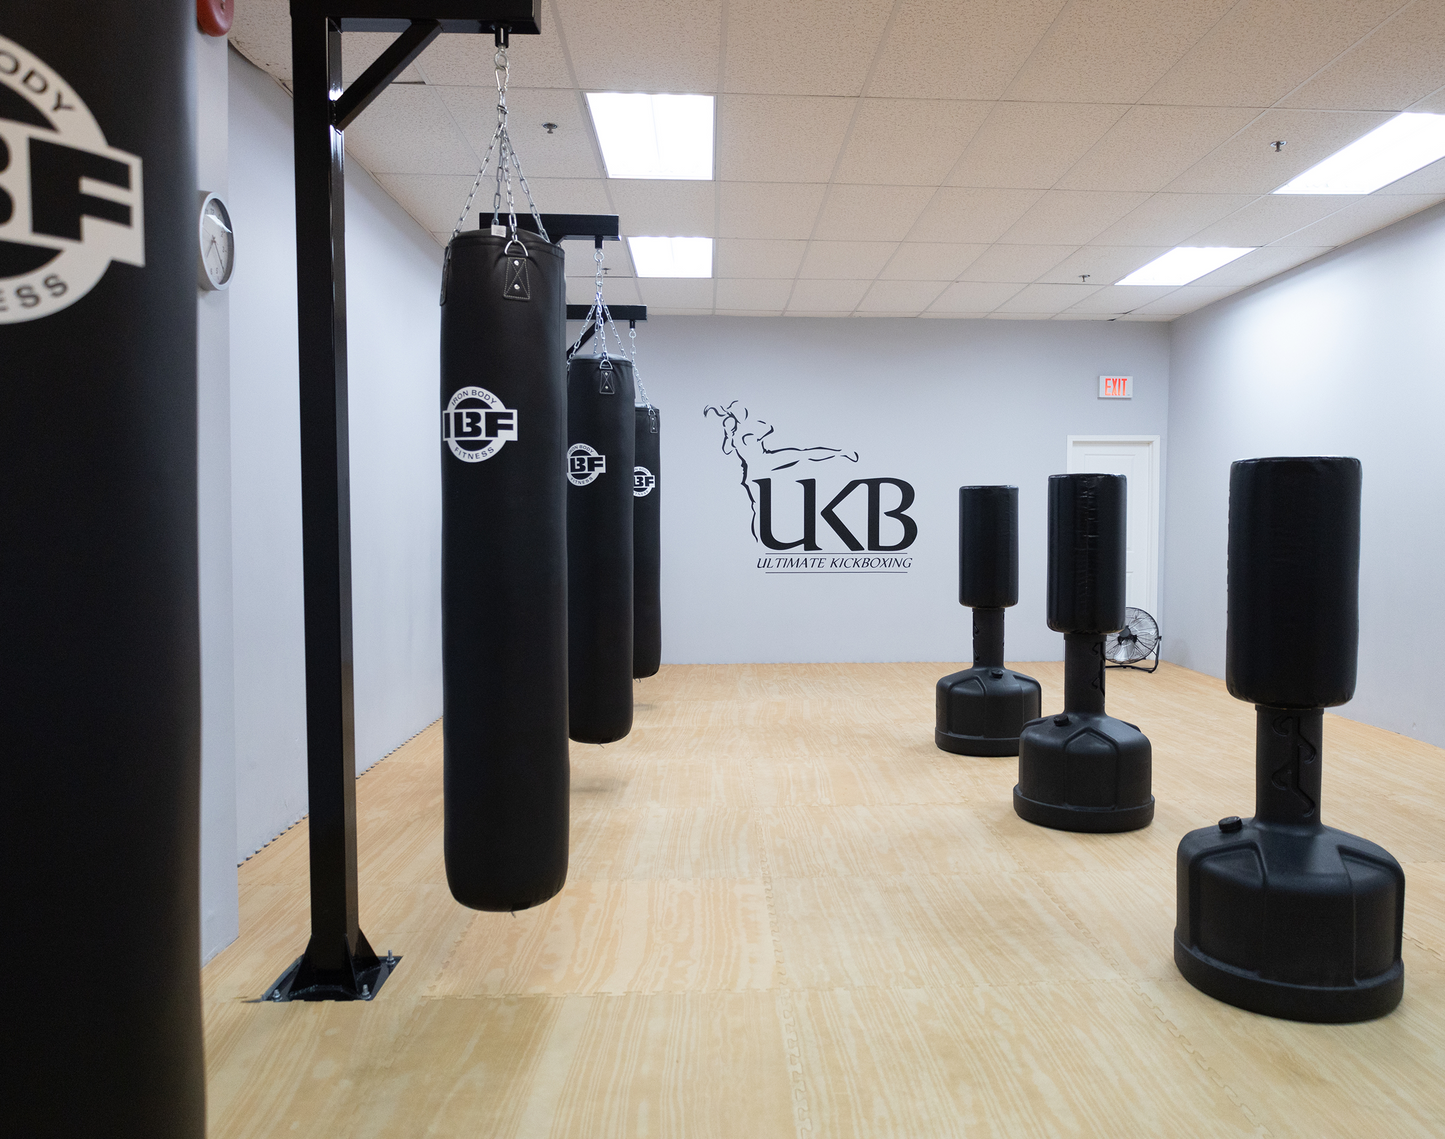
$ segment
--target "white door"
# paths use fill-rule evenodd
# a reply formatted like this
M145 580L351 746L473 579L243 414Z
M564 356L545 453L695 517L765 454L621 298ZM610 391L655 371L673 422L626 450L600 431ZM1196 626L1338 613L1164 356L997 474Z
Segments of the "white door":
M1124 475L1127 479L1127 518L1126 605L1142 609L1157 618L1159 521L1159 436L1071 436L1068 440L1066 473L1103 473Z

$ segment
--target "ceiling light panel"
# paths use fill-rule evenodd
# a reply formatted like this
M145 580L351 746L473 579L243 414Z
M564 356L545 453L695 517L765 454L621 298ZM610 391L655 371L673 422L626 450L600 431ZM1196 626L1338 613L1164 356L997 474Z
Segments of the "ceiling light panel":
M600 92L588 92L587 100L608 174L611 178L706 180L713 178L714 100L712 96Z
M1118 285L1167 286L1182 286L1253 251L1253 247L1177 247L1150 262L1118 281Z
M644 278L707 278L712 276L713 250L713 239L708 237L673 237L639 236L627 238L637 276Z
M1364 195L1374 191L1445 157L1445 114L1401 113L1273 191L1278 194Z

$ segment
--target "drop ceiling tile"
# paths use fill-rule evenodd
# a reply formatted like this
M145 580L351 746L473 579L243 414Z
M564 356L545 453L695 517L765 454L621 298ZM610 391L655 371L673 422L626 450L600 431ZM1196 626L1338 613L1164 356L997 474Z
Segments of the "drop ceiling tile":
M986 318L987 314L983 313L943 311L928 310L918 314L920 319L965 320L975 319L980 320Z
M872 283L867 280L798 280L795 285L786 311L790 313L823 313L852 312Z
M513 90L509 97L509 133L527 180L543 177L566 178L600 178L605 174L593 143L592 129L577 91L552 89ZM496 127L496 94L481 88L435 87L437 96L467 138L478 161L486 151ZM541 127L544 122L557 123L556 131L550 134Z
M444 248L449 244L451 233L436 231L430 231L432 236L440 246Z
M881 182L905 185L936 186L945 178L988 114L991 104L982 101L859 99L850 134L834 177L837 182L874 184Z
M997 310L985 315L984 319L995 320L1034 321L1044 321L1053 319L1057 314L1046 312L1007 312Z
M1445 86L1442 86L1431 94L1423 98L1409 108L1410 110L1429 113L1438 113L1445 112Z
M1107 246L1099 244L1091 244L1082 247L1059 262L1037 278L1041 283L1084 283L1096 285L1112 285L1129 273L1168 251L1173 246ZM1079 282L1082 274L1088 274L1088 282Z
M1280 244L1318 247L1342 245L1366 235L1437 203L1441 196L1387 195L1375 194L1362 197L1334 214L1283 239Z
M378 184L413 217L429 230L451 235L473 182L473 177L461 175L402 175L381 173L375 175ZM475 208L466 220L466 228L476 228Z
M623 235L680 236L714 236L717 184L709 181L634 180L609 179L605 186L620 220Z
M1388 113L1358 113L1282 110L1270 110L1166 186L1170 192L1203 193L1268 193L1391 117ZM1281 152L1273 151L1272 142L1282 139L1287 144Z
M1314 247L1281 245L1258 249L1192 282L1191 287L1224 287L1243 288L1268 279L1329 252L1329 247Z
M815 238L829 240L901 240L912 227L935 193L932 186L886 186L833 184L828 190L813 234Z
M1445 197L1445 159L1441 159L1376 191L1376 195L1409 194L1437 194Z
M1153 196L1096 237L1091 244L1117 246L1140 245L1160 245L1170 247L1179 244L1192 234L1248 204L1258 196L1253 194L1184 194L1162 193Z
M892 256L898 246L895 242L815 241L810 242L799 272L799 279L813 279L872 280Z
M915 315L927 308L938 296L946 286L943 282L921 281L881 280L875 282L859 303L858 310L865 313Z
M566 275L584 277L590 282L595 282L595 246L591 240L569 240L563 242ZM635 274L626 241L609 241L603 243L605 277L608 282L625 278L632 278ZM611 294L606 292L605 297L610 300Z
M1147 199L1146 193L1050 190L1001 237L1002 241L1021 244L1082 244L1089 241Z
M347 33L342 36L342 60L343 84L348 86L374 62L396 38L396 33ZM413 63L407 67L393 83L418 84L424 80ZM487 79L491 82L492 70L489 64ZM491 36L486 38L490 46Z
M1174 0L1078 0L1065 9L1006 90L1006 99L1134 104L1235 4L1236 0L1192 0L1187 4Z
M1287 107L1348 110L1352 109L1403 110L1435 90L1445 69L1445 0L1420 0L1406 6L1282 102Z
M880 280L943 281L953 281L987 249L988 245L921 242L903 242L879 275Z
M722 0L691 0L683 13L672 0L556 0L553 7L580 88L593 91L708 92L717 90L723 7Z
M719 184L719 237L763 239L807 239L813 231L827 187L822 184L723 182Z
M1192 235L1183 243L1193 246L1208 246L1259 247L1280 239L1337 211L1352 201L1351 197L1330 195L1265 195L1235 213Z
M615 213L607 194L606 185L603 181L594 179L529 178L528 180L540 213ZM478 203L489 213L492 203L485 184L478 196Z
M731 239L723 238L715 241L714 270L718 278L750 279L755 280L786 279L790 282L797 274L808 244L802 240Z
M872 96L998 100L1064 5L1066 0L955 0L946 4L931 0L901 0L866 93Z
M1205 104L1217 101L1220 92L1229 92L1231 101L1257 106L1270 106L1319 71L1402 6L1400 0L1242 0L1143 97L1148 103Z
M1234 287L1210 287L1185 286L1174 290L1162 298L1139 307L1130 315L1143 316L1175 316L1187 314L1240 290Z
M625 278L617 280L609 280L604 287L604 300L608 305L635 304L641 303L637 285L633 279ZM595 298L595 285L591 276L568 276L566 280L566 300L568 304L592 304Z
M729 92L858 96L893 6L892 0L795 0L782 6L770 0L729 0L723 90Z
M1129 108L1118 104L998 102L946 180L948 185L984 187L1050 188L1094 145Z
M998 243L988 247L959 275L959 279L965 281L1023 284L1032 283L1078 249L1076 245L1014 245Z
M289 86L291 74L291 46L289 0L251 0L234 13L233 22L228 40L247 60Z
M417 62L417 67L430 85L438 86L474 87L490 91L495 98L494 42L491 34L462 34L446 33L434 40ZM572 89L573 84L562 42L563 33L548 11L544 11L541 35L517 36L511 40L509 52L509 94L521 87Z
M791 96L725 95L718 100L718 178L730 181L742 180L768 182L825 182L830 179L851 120L854 99Z
M948 286L927 310L932 313L977 314L991 312L1018 292L1022 286L1010 284L970 282L960 282Z
M384 91L345 133L346 151L372 173L475 174L479 164L479 158L442 104L436 91L426 86L393 86Z
M1227 107L1137 106L1129 109L1098 143L1058 180L1058 189L1157 191L1210 153L1259 114L1259 110Z
M1000 305L996 311L1003 313L1055 314L1071 307L1098 291L1098 287L1080 284L1030 284Z
M1174 291L1175 286L1128 286L1108 285L1077 302L1064 314L1073 313L1084 315L1124 315Z
M728 279L720 277L716 284L716 307L720 310L762 310L781 313L786 306L793 287L793 280Z
M1057 321L1109 321L1117 319L1117 315L1105 313L1088 313L1076 308L1054 315L1051 319Z
M938 241L958 243L989 243L995 241L1042 196L1043 191L1023 189L982 189L945 187L938 191L907 236L911 241Z
M643 303L650 307L698 309L711 310L714 305L714 281L710 279L640 278L636 283Z
M1135 313L1131 313L1116 318L1122 322L1170 322L1177 318L1172 315L1156 315Z

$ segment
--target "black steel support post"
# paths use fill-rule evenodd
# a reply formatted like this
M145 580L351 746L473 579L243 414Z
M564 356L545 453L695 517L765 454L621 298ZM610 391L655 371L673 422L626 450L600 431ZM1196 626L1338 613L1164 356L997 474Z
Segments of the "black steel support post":
M305 951L263 995L268 1000L372 999L400 959L389 954L379 959L361 930L358 911L350 528L343 131L440 32L538 34L539 0L292 0L293 110L297 238L298 333L310 862L311 937ZM395 31L401 37L345 92L342 87L342 31Z

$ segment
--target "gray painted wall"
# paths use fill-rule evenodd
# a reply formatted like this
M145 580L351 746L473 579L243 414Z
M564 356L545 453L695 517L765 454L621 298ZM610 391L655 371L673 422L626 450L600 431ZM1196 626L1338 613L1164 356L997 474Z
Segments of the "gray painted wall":
M237 268L231 291L232 522L234 547L236 858L244 859L307 812L296 335L293 172L290 98L273 80L232 52L230 66L230 168L232 213L238 236ZM439 494L436 423L440 249L360 168L348 168L347 217L357 767L362 771L440 715Z
M1436 207L1173 324L1165 585L1170 624L1165 630L1164 656L1194 669L1222 677L1224 662L1228 467L1234 459L1272 455L1345 454L1363 462L1360 667L1357 694L1344 715L1445 746L1445 708L1437 698L1445 630L1445 593L1438 587L1445 556L1445 480L1441 476L1442 429L1445 425L1445 207Z
M1168 328L1153 323L656 317L638 328L639 363L646 390L665 416L662 444L664 661L675 662L958 660L971 656L970 618L957 602L957 487L977 483L1014 483L1020 487L1021 599L1007 619L1007 653L1014 660L1060 659L1063 639L1046 628L1044 602L1047 477L1064 470L1068 434L1165 434L1169 405ZM776 427L769 446L827 446L858 452L860 460L829 459L775 472L777 538L801 537L802 478L815 478L819 511L851 478L898 477L912 484L918 497L907 512L919 526L912 559L908 573L769 574L757 564L770 553L755 540L738 457L723 453L723 422L703 408L734 402ZM1138 394L1132 401L1099 400L1097 376L1116 371L1134 375ZM866 490L859 489L836 512L861 540L866 531ZM847 552L821 520L818 545ZM883 520L882 543L902 537L902 524ZM897 504L897 491L884 486L883 510Z

